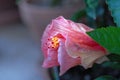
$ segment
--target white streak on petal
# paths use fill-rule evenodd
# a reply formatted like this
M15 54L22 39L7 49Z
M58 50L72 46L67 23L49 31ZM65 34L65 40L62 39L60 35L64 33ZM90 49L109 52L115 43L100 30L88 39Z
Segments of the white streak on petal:
M101 57L94 62L100 64L105 61L109 61L109 60L106 56L102 56L104 57Z
M97 59L105 55L103 54L105 53L100 52L92 51L88 53L80 53L81 61L81 66L82 66L86 69L92 67L92 66Z

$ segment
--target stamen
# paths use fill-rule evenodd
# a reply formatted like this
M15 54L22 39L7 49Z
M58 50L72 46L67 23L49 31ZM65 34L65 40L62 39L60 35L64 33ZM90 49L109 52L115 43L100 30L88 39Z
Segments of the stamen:
M51 45L52 43L51 47L56 48L59 46L59 38L57 37L53 37L51 40Z
M48 48L53 48L54 49L58 48L59 44L59 38L56 36L50 39L48 39L47 46L48 44Z

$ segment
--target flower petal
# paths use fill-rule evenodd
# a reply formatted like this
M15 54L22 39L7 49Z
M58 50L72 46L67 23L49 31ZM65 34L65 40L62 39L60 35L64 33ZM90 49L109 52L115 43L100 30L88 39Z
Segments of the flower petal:
M85 25L81 23L77 23L70 21L72 20L66 20L61 16L57 18L53 20L52 19L52 23L48 25L44 32L43 36L42 37L42 50L44 54L45 59L43 65L43 67L51 67L60 65L60 75L61 75L66 72L66 71L72 67L76 66L81 64L83 67L88 68L92 66L94 62L95 63L100 63L109 59L103 56L107 54L107 51L101 46L92 39L85 33L94 29L88 27ZM51 42L50 41L52 38L53 40L56 35L59 39L60 37L60 43L59 41L54 43ZM57 42L59 45L56 46ZM48 48L51 46L53 48ZM56 49L51 49L54 48ZM62 34L62 38L61 36ZM54 40L52 41L54 42Z
M80 58L73 58L68 55L65 49L65 43L64 42L66 41L62 40L61 39L60 44L58 51L58 61L60 65L60 75L64 74L67 70L77 65L80 65Z
M66 39L66 43L65 44L67 52L71 57L75 58L80 57L81 59L81 64L84 68L88 68L92 66L95 61L99 58L105 55L105 49L99 45L89 37L83 33L79 33L79 34L78 36L76 32L76 34L77 36L72 37L74 36L70 34L69 33Z
M45 58L43 63L43 67L47 68L57 66L59 65L58 60L58 56L57 51L50 49L48 49L48 54L46 58Z
M92 51L88 53L85 53L81 54L81 65L86 69L92 67L92 66L98 58L103 57L105 55L103 53L98 51L99 52Z
M101 57L94 62L100 64L105 61L109 61L109 60L106 56L102 56L104 57Z
M70 20L68 20L70 26L71 26L74 31L83 32L84 33L90 31L94 30L93 29L89 27L88 27L85 25L81 23L76 23Z

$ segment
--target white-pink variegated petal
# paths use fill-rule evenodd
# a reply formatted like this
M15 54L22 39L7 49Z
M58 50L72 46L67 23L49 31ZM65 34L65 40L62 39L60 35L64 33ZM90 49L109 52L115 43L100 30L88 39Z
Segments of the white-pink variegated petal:
M60 75L64 74L66 71L75 66L80 65L81 61L80 63L80 58L73 58L68 55L66 51L65 44L65 40L61 39L63 40L60 40L60 45L58 51L58 61L60 65Z

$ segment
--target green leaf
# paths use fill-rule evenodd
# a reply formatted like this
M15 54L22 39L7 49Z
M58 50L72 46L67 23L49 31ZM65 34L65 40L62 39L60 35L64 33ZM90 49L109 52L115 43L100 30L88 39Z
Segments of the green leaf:
M113 77L109 75L104 75L106 76L101 76L95 79L96 80L118 80Z
M105 62L101 65L104 67L110 67L114 69L120 70L120 62L113 62L107 61L109 62Z
M107 56L110 60L111 61L116 62L120 62L120 55L112 54L111 54Z
M104 1L105 0L85 0L86 8L87 21L89 26L93 28L97 28L98 23L99 25L98 19L99 21L101 17L102 18L101 16L103 15L104 11L104 6L103 8L104 4L103 5ZM103 19L101 19L101 20L102 20Z
M108 57L110 61L109 61L102 63L102 66L105 67L110 67L114 69L118 69L119 71L120 67L120 55L112 54L111 54L106 57Z
M92 8L92 9L97 7L99 2L99 0L85 0L86 5L90 8Z
M75 21L75 22L79 20L81 18L85 16L86 16L86 11L85 10L81 10L77 12L71 17L71 20Z
M110 10L113 17L114 21L117 25L118 26L120 27L120 0L106 0L107 5L108 3L109 10Z
M88 8L90 7L86 8L86 11L87 15L95 20L97 16L99 16L103 15L104 11L103 7L101 6L99 6L95 8Z
M97 14L96 13L96 9L87 8L86 11L88 16L94 19L95 21Z
M108 52L120 55L120 34L119 36L120 32L120 28L114 27L108 27L106 28L102 28L94 30L90 32L87 32L88 35L92 37L90 38L92 38L102 46L108 50Z
M95 20L98 15L96 15L100 13L98 13L99 11L98 7L100 7L99 2L99 0L85 0L86 7L86 11L87 15Z

